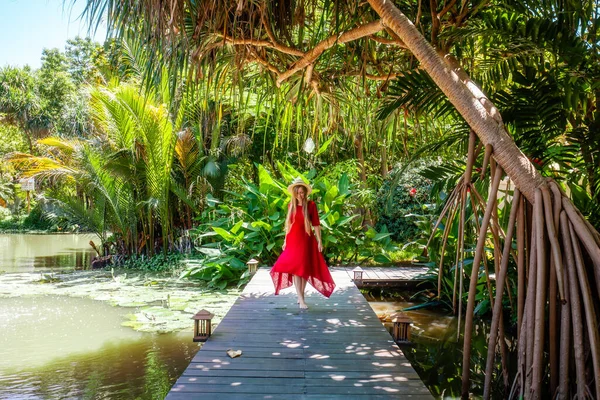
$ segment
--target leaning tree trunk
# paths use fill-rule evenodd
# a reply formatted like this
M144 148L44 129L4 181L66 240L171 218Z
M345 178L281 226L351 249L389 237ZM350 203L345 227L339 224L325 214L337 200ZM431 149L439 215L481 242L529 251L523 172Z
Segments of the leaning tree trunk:
M547 182L515 144L506 130L493 104L473 84L464 71L454 71L457 66L451 59L446 63L419 32L408 18L401 13L390 0L368 0L373 9L379 14L384 24L399 37L457 109L492 155L501 168L497 168L494 181L500 178L503 170L510 178L519 191L535 209L532 218L534 229L530 230L532 246L537 250L528 254L537 277L537 289L531 284L525 300L519 299L520 303L526 304L522 323L534 328L528 334L519 336L520 360L526 361L526 368L520 370L520 392L527 398L540 398L543 392L546 321L549 315L554 324L557 317L557 295L563 306L570 300L565 297L565 276L569 279L570 298L583 298L583 313L579 313L576 306L571 318L575 347L575 360L579 379L577 383L581 385L583 364L583 351L586 351L586 369L594 381L590 386L590 395L600 397L600 355L597 318L595 310L599 305L597 292L600 292L600 236L575 208L567 197L551 181L552 197ZM469 398L471 343L477 279L486 237L479 237L472 269L465 320L462 387L462 398ZM572 240L574 265L566 263L567 275L563 267L564 243ZM501 309L502 284L497 284L497 294L494 320L499 321ZM488 221L495 202L495 187L491 188L485 215ZM583 265L580 242L594 264L586 271ZM559 382L554 375L559 371L558 365L550 365L550 380L555 385ZM546 292L545 287L551 276L559 291ZM488 347L496 347L495 332L489 342ZM562 358L568 364L559 370L568 373L570 360ZM581 314L585 314L584 322L587 336L581 328ZM481 225L480 235L487 236L487 227ZM554 341L558 331L553 328L549 331ZM557 364L555 348L550 362ZM485 398L489 397L489 382L486 382ZM591 289L594 279L597 287L595 293ZM562 232L569 232L570 238L565 238ZM501 329L497 321L492 328ZM577 391L582 397L581 386ZM566 218L559 218L563 213ZM523 255L519 254L522 263ZM518 292L523 293L524 287Z
M398 10L391 1L381 0L369 0L370 4L381 17L384 23L388 27L401 38L406 46L415 56L434 81L445 94L485 145L492 144L496 160L526 198L533 203L535 190L545 181L530 161L519 149L506 131L503 125L497 122L482 103L484 99L483 95L476 96L467 87L462 80L443 60L414 26L411 21Z

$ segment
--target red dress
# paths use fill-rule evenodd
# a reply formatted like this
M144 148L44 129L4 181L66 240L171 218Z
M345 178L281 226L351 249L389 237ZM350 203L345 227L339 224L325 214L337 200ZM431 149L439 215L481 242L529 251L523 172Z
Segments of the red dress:
M302 207L296 207L296 213L292 218L293 223L286 237L286 247L274 265L270 272L275 288L275 295L279 294L280 290L292 286L292 276L296 275L305 279L320 293L329 298L335 287L333 280L322 254L318 249L318 245L314 233L306 234ZM313 226L319 226L320 222L316 205L313 201L309 201L307 205L310 221Z

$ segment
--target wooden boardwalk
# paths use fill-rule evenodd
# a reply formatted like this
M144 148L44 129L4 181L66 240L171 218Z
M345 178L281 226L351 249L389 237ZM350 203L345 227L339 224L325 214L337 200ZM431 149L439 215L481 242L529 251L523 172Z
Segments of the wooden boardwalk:
M273 295L273 286L267 269L260 269L246 287L242 294L175 384L167 396L167 400L186 399L335 399L433 399L430 393L350 278L347 269L331 268L337 287L330 299L325 299L307 284L307 302L309 310L299 311L292 286L277 297ZM228 349L243 350L242 357L231 359L225 354Z
M367 267L363 268L363 278L362 282L356 282L359 288L379 287L400 288L413 288L425 283L423 276L428 272L428 267L411 265L406 266L392 267ZM345 268L349 278L353 278L352 268Z

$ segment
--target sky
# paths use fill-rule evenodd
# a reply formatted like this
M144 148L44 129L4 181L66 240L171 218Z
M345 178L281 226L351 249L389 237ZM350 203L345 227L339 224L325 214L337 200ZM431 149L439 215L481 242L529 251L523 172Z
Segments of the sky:
M41 64L41 56L43 48L57 48L64 51L67 39L79 36L88 37L88 25L80 16L85 6L86 0L77 0L73 6L71 0L0 0L0 68L7 65L16 66L28 65L34 68L39 68ZM106 35L106 28L102 25L93 36L94 40L102 43Z

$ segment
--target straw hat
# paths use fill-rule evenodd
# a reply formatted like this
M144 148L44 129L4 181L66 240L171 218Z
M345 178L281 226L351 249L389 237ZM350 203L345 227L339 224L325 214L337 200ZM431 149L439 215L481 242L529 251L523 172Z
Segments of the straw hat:
M303 179L299 177L296 177L288 187L288 192L292 194L293 196L293 191L296 186L304 186L306 190L306 194L307 196L312 192L312 188L309 184L305 183Z

